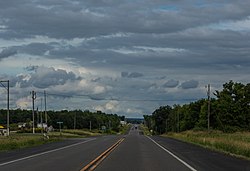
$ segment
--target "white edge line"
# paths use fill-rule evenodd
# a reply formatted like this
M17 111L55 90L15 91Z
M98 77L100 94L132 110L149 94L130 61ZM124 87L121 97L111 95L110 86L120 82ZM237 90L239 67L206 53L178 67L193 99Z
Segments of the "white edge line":
M151 138L147 136L146 137L148 138L157 145L172 156L183 164L191 170L194 171L198 171L195 169L184 161L168 150L159 144Z
M0 164L0 166L8 165L9 164L24 160L32 158L46 154L61 150L75 146L89 142L94 140L97 138L94 138L81 142L73 144L59 148L51 150L36 154L25 157L18 159L3 163Z

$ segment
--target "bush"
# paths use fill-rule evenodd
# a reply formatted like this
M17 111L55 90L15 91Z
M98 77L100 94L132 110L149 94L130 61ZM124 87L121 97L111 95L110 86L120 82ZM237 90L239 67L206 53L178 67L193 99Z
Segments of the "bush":
M224 126L223 132L228 133L234 133L242 130L240 129L242 128L240 128L236 126L231 126L225 125L227 126Z

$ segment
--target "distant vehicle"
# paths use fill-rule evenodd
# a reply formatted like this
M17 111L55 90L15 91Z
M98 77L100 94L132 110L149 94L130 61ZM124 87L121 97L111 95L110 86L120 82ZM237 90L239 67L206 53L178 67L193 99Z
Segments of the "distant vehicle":
M137 129L137 126L135 126L135 129Z

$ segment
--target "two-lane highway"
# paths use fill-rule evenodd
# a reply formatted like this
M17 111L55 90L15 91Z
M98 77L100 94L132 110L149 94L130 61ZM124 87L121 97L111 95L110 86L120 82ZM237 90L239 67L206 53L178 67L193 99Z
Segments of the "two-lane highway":
M158 170L156 171L178 170L178 171L185 170L196 170L237 171L250 171L250 161L241 159L220 153L216 152L191 144L187 143L177 140L158 136L154 136L148 137L141 134L139 130L133 127L122 144L102 163L101 163L97 169L99 171L109 170L116 171L114 170L126 171L130 170L153 171Z
M171 170L177 170L179 171L190 170L190 169L171 155L160 148L146 136L143 136L136 126L131 128L129 133L126 137L124 141L113 153L98 166L96 170L99 171L113 171L117 170L122 171L126 171L133 170L138 171Z
M139 130L134 127L130 131L123 143L105 160L99 165L97 169L98 171L111 170L116 170L125 171L130 170L153 171L158 170L162 171L171 170L212 170L221 171L225 170L230 171L240 171L238 170L250 171L250 161L237 158L231 156L216 152L194 145L182 142L178 140L156 136L148 137L141 134Z
M91 138L75 139L62 142L53 143L31 148L8 152L0 152L0 171L7 171L17 170L22 171L38 171L42 170L53 171L78 171L84 168L100 157L103 161L95 163L95 170L100 171L129 171L133 170L138 171L159 171L176 170L180 171L191 170L214 170L218 171L223 170L229 170L236 171L240 170L245 171L250 171L250 161L237 158L208 150L201 147L176 140L157 136L144 136L136 124L133 126L127 135L111 136L106 136ZM115 145L115 148L106 153L105 152L106 150ZM105 154L103 157L99 154Z

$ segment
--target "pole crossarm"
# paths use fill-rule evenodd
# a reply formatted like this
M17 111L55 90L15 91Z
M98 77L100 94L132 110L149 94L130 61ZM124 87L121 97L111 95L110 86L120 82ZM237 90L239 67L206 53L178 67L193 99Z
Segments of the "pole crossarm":
M7 88L3 83L4 82L8 83L10 81L8 80L0 80L0 83L4 89L5 88L7 90L8 90L8 86Z

